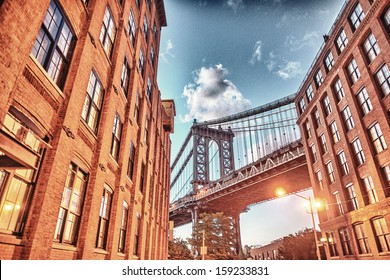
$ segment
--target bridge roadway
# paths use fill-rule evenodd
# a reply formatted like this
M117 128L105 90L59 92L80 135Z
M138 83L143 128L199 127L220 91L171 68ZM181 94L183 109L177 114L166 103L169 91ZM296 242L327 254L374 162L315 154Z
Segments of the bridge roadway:
M294 193L305 189L310 188L310 181L304 149L300 139L266 157L262 158L250 165L235 171L231 174L207 185L188 195L174 202L170 206L170 220L174 221L175 228L176 227L192 222L194 218L195 212L223 212L227 215L237 217L251 205L268 201L275 198L275 189L278 187L283 187L287 193Z

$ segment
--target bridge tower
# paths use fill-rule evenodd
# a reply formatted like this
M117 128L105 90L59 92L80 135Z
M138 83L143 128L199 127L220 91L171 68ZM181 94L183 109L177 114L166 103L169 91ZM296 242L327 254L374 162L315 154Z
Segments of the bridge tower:
M215 141L218 146L219 160L219 178L228 175L234 171L234 165L233 142L234 134L230 128L224 131L220 125L217 129L208 127L203 125L197 125L195 121L191 129L194 143L193 144L194 163L193 184L193 191L195 192L200 188L210 182L210 148L211 141Z

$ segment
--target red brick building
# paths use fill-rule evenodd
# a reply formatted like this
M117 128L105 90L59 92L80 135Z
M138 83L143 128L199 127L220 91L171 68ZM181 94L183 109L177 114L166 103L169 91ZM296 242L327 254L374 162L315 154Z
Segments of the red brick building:
M390 259L390 153L388 148L390 144L389 114L390 106L390 2L383 0L352 0L346 2L329 33L324 37L325 41L313 63L297 94L296 105L300 115L298 121L302 134L307 157L311 181L316 198L323 201L325 207L319 213L322 236L326 238L325 247L328 259Z
M167 25L163 0L83 0L5 0L0 3L0 242L0 259L167 259L170 164L170 144L169 134L173 132L174 104L172 100L162 101L156 80L161 28Z

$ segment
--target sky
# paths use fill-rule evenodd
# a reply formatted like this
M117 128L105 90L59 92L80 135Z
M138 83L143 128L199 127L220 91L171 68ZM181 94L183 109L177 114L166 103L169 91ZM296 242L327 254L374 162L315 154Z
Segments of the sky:
M172 162L184 141L194 120L203 121L232 114L262 105L296 92L301 84L323 41L323 36L329 32L344 2L343 0L214 0L164 0L168 26L162 29L158 75L158 83L163 99L174 99L176 107L175 131L172 137ZM241 214L241 236L243 245L265 244L306 227L312 227L311 218L302 206L303 199L293 196L253 206L245 213ZM189 237L191 225L175 228L175 236L184 238ZM304 192L304 196L308 197L312 192Z

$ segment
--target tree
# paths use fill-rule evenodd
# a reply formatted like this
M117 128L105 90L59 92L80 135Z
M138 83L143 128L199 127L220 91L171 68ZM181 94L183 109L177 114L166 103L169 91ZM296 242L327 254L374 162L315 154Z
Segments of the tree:
M189 242L193 249L197 254L199 259L200 250L203 243L203 230L205 235L205 246L207 246L207 252L206 259L237 259L236 248L237 241L236 239L233 219L224 215L225 214L218 212L220 213L201 213L198 221L194 226L192 236L189 240Z
M188 242L180 238L176 238L172 241L169 241L168 246L168 259L173 260L186 260L193 259L193 256L188 246Z
M313 229L306 228L298 232L293 235L293 233L283 238L281 245L278 250L278 258L286 260L313 260L317 259L316 253L316 249L313 232Z

